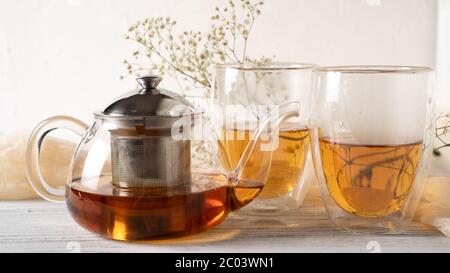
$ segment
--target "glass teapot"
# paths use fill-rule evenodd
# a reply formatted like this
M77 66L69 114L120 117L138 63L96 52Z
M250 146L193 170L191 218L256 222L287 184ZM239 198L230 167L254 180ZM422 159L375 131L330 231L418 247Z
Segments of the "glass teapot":
M102 111L94 113L94 123L90 126L74 118L61 116L50 118L39 124L32 133L27 149L26 165L29 182L38 194L46 200L57 202L65 202L70 213L77 223L89 231L115 240L141 240L176 237L198 233L216 225L223 221L230 211L236 210L248 204L258 196L267 180L275 141L271 140L283 121L294 116L298 116L298 105L294 103L281 109L276 115L270 114L255 128L253 136L235 169L225 171L219 167L198 169L191 165L193 139L199 137L210 145L208 151L217 157L221 148L220 143L215 136L213 125L208 128L208 118L204 111L199 111L186 99L169 91L157 88L162 79L157 76L138 77L139 88L120 97ZM39 169L39 154L46 135L56 129L69 129L83 138L78 145L72 160L65 190L52 188L46 182Z

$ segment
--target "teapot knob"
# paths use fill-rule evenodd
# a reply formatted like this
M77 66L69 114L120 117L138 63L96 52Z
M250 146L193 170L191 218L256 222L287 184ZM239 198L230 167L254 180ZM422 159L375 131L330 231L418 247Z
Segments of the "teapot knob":
M155 89L159 84L162 81L162 77L153 75L149 75L151 76L145 76L137 78L137 80L141 86L144 90L148 90Z

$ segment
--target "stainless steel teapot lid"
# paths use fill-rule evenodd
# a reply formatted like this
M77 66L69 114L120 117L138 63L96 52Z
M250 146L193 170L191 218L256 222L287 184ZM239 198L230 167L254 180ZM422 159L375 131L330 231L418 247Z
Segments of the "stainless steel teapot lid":
M195 113L195 107L189 101L175 93L162 89L158 89L157 87L162 80L162 78L158 76L145 76L137 79L140 85L140 88L125 94L114 101L101 113L103 116L114 117L132 117L177 118Z

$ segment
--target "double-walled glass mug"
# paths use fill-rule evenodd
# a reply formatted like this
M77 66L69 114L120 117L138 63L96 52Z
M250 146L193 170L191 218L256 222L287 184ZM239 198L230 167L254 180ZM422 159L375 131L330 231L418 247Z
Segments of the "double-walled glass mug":
M44 198L51 201L66 202L69 211L77 223L89 231L117 240L141 240L182 236L198 233L222 222L227 216L229 212L241 208L256 198L261 191L268 177L268 171L271 161L271 149L261 150L259 146L266 145L271 146L273 137L265 132L266 125L270 124L275 127L285 119L298 115L298 111L285 111L276 116L270 115L255 128L254 136L247 145L235 168L227 170L219 168L204 170L194 168L191 163L192 140L212 135L203 113L186 100L172 92L157 88L161 78L156 76L139 77L140 88L122 96L102 111L94 113L94 123L90 126L76 119L68 117L54 117L40 123L31 135L27 151L27 172L29 180L34 189ZM82 137L72 160L65 191L52 188L46 183L39 169L39 160L40 148L47 134L56 129L69 129ZM258 158L258 169L254 169L254 158Z
M254 126L268 114L292 102L300 104L300 116L286 120L279 128L276 146L273 155L269 178L263 190L256 200L240 212L255 215L279 212L298 208L302 203L310 177L314 178L311 160L307 160L310 156L310 130L308 126L309 114L309 104L312 75L312 70L317 67L311 64L289 63L270 63L258 67L244 66L234 64L220 65L215 68L212 109L216 109L220 115L214 119L217 125L221 151L219 154L222 165L225 169L234 169L254 130Z
M434 121L433 86L434 74L431 69L424 67L368 66L350 66L348 67L326 67L318 69L315 73L314 95L312 100L313 152L314 162L324 201L331 221L339 227L356 232L398 233L412 217L420 199L426 176L432 150Z

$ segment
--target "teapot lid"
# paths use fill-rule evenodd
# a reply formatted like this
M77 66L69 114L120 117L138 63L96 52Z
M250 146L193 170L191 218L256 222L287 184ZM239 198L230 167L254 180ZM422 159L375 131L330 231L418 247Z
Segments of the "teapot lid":
M140 85L138 89L127 93L117 99L107 107L105 109L102 114L106 116L117 117L152 117L171 118L180 117L186 115L191 115L195 113L195 107L189 101L177 94L166 90L157 88L158 84L162 81L162 77L152 75L136 78Z

